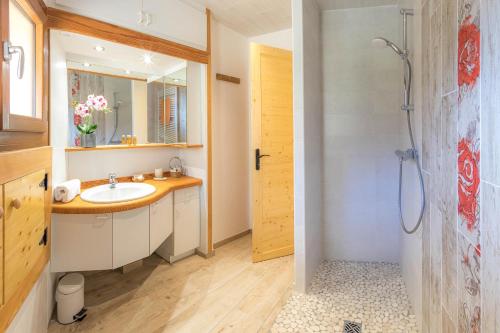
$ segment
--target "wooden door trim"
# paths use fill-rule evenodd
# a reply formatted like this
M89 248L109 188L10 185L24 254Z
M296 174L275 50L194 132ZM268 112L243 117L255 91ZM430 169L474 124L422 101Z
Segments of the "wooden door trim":
M212 256L214 251L212 229L213 229L212 208L212 194L213 190L212 181L212 128L212 120L212 51L211 28L211 24L212 16L211 12L207 7L206 11L207 49L208 58L207 65L207 136L207 216L207 248L208 256Z
M73 13L50 7L47 9L48 19L48 25L49 29L62 30L80 34L126 45L137 48L143 49L200 63L208 64L209 52L164 39L95 19Z

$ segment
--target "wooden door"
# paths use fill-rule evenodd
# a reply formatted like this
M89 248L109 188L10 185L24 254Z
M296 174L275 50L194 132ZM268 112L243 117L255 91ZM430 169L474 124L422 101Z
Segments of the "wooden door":
M293 114L292 85L292 53L288 51L252 44L252 142L255 156L252 179L253 193L253 261L256 262L293 254L294 235L293 220ZM257 155L257 148L260 152L261 159ZM256 165L259 160L260 168Z
M46 226L45 215L45 187L44 183L45 175L45 170L41 170L10 182L4 185L5 237L4 258L5 266L4 294L6 302L15 295L35 266L43 256L46 250L45 244L41 242L44 235L44 231Z

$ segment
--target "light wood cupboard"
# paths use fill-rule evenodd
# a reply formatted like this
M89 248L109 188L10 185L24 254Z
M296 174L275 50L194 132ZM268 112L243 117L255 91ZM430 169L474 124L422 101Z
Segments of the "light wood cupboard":
M48 235L46 230L45 215L45 170L40 170L24 177L8 183L4 184L4 201L3 208L5 213L4 222L4 263L5 267L4 284L5 289L4 294L6 299L10 299L17 291L21 286L24 280L44 253Z
M150 255L155 252L166 239L172 234L173 228L173 193L169 193L169 194L160 200L150 206L150 246L149 253Z
M0 297L0 332L4 332L10 324L34 285L39 278L50 257L50 217L51 195L51 147L41 147L32 149L4 152L0 153Z

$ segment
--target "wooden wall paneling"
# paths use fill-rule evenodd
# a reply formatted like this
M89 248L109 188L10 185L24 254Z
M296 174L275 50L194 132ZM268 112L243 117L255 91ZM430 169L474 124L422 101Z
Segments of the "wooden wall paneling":
M164 54L206 64L208 63L208 52L146 34L112 24L76 14L49 7L47 11L48 15L48 25L50 29L62 30L102 39L134 47Z

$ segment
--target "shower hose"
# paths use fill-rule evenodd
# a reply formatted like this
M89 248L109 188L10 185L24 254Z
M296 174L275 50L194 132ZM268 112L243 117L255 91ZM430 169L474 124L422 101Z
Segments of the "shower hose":
M421 199L421 204L419 217L417 222L414 227L410 229L406 227L406 225L403 214L402 205L402 193L403 171L403 163L406 158L400 155L399 162L399 194L398 198L400 221L402 229L408 234L412 234L416 232L421 225L425 209L426 196L425 192L424 183L421 166L420 165L418 152L416 148L413 136L411 117L410 104L411 81L412 71L411 64L408 59L404 59L408 70L408 77L405 76L404 80L405 88L405 106L404 108L407 114L407 121L410 141L412 148L408 151L412 152L410 158L415 161L417 168L420 185Z

